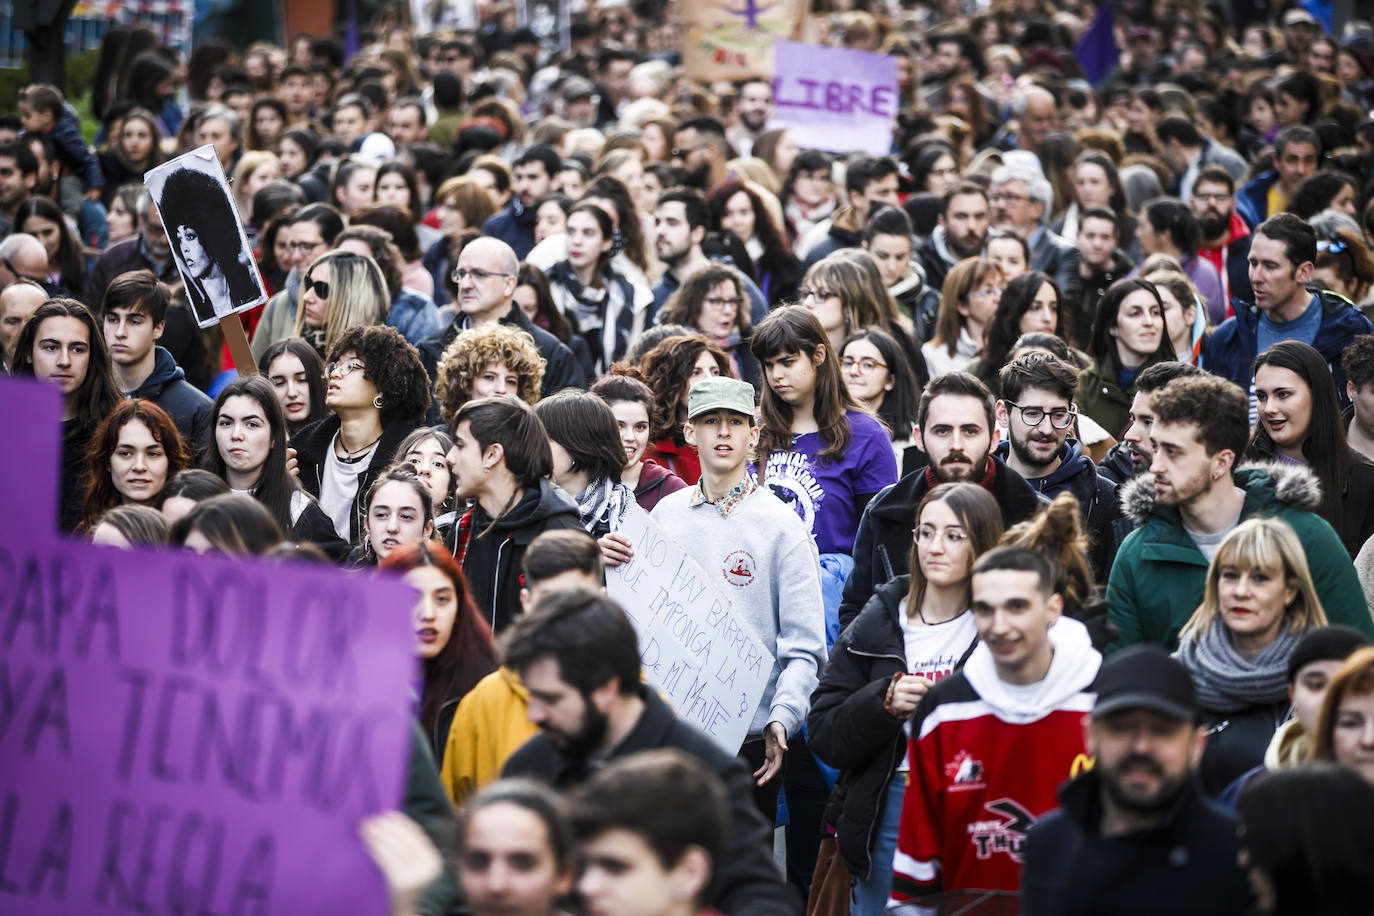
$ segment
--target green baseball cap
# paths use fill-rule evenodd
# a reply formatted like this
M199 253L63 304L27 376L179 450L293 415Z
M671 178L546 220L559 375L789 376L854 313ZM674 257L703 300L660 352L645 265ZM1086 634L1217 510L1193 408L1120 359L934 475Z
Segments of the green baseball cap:
M747 382L722 376L716 376L703 379L694 384L689 392L687 416L689 420L708 412L723 409L747 415L752 419L755 414L754 387Z

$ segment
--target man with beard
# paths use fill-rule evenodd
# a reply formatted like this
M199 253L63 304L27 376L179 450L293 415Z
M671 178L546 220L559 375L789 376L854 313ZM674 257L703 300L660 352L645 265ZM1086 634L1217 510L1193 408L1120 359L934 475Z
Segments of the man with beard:
M1096 580L1105 580L1121 536L1116 533L1116 521L1122 516L1115 497L1115 485L1098 474L1092 460L1086 455L1080 442L1070 436L1077 414L1073 403L1079 383L1076 372L1051 354L1033 353L1020 357L1003 367L999 375L1003 397L997 403L997 420L1008 436L994 451L1011 470L1021 475L1033 489L1051 499L1066 491L1076 497L1084 529L1092 540L1089 556Z
M987 191L979 185L971 182L961 182L945 194L937 226L930 236L917 244L915 255L925 272L927 285L938 297L948 271L961 260L977 256L982 252L988 231L990 214L990 205Z
M1235 210L1235 180L1226 169L1218 165L1207 165L1200 170L1193 184L1189 203L1199 222L1202 240L1198 256L1212 263L1219 272L1226 301L1240 300L1246 302L1254 300L1248 273L1248 258L1252 237L1251 229Z
M700 191L704 194L730 179L731 175L726 163L731 158L723 124L715 118L703 115L684 120L678 127L673 136L672 164L683 171L685 184Z
M1236 209L1250 226L1257 226L1268 217L1283 211L1303 181L1317 170L1322 152L1321 139L1311 128L1299 125L1286 128L1279 132L1274 143L1274 167L1261 173L1244 185L1237 194Z
M487 220L482 228L484 234L504 241L514 250L518 258L523 259L534 246L534 233L536 218L535 203L552 191L554 177L561 168L561 160L554 148L538 143L525 149L512 165L514 193L507 207Z
M1202 796L1193 777L1208 736L1199 720L1195 689L1185 668L1158 648L1141 646L1118 654L1102 665L1095 684L1097 695L1086 731L1088 749L1096 765L1064 785L1058 793L1061 808L1041 819L1027 834L1022 889L1023 909L1032 914L1085 914L1146 908L1154 912L1229 914L1247 912L1250 894L1245 872L1237 866L1237 819Z
M667 268L653 290L654 299L652 308L654 315L687 278L712 263L702 246L707 234L708 209L703 194L692 188L678 187L666 190L659 196L655 212L655 247L657 255ZM751 321L756 324L766 316L768 310L767 301L751 278L741 275L751 306Z
M995 444L995 398L979 379L963 371L936 377L924 388L918 407L914 442L924 452L929 465L911 472L878 493L867 506L859 522L852 553L856 564L845 585L838 616L841 631L857 616L878 586L908 572L908 561L912 544L912 523L917 507L928 491L941 483L968 481L984 486L997 499L1006 528L1031 516L1048 501L993 453Z
M576 590L551 594L514 622L503 643L505 664L517 673L528 692L528 716L541 730L510 757L502 771L503 777L524 776L542 780L561 790L582 783L602 764L645 750L670 746L697 758L720 777L727 788L732 826L729 851L719 863L711 903L723 913L796 914L801 911L772 862L772 825L765 822L753 804L753 786L742 763L693 726L676 718L667 703L641 682L639 647L635 630L617 603L595 592ZM691 801L665 798L667 804Z
M1118 487L1139 474L1147 472L1153 460L1154 453L1150 438L1154 417L1150 401L1153 394L1175 379L1203 375L1204 371L1188 363L1171 360L1143 368L1136 379L1134 396L1128 412L1129 424L1120 441L1110 449L1097 468L1097 473Z
M771 82L765 79L755 78L739 83L737 108L738 124L727 132L727 137L740 156L749 156L754 142L766 129L774 113L774 100Z
M1330 622L1350 626L1371 637L1374 629L1360 584L1336 531L1314 512L1321 494L1313 474L1301 465L1236 466L1250 439L1247 396L1237 385L1209 374L1171 381L1150 398L1154 419L1150 434L1153 456L1149 475L1142 474L1121 489L1121 507L1139 527L1125 539L1112 566L1107 591L1110 620L1119 632L1116 649L1144 642L1176 649L1179 630L1202 601L1209 563L1227 534L1245 519L1256 516L1277 517L1291 526L1303 545L1315 588Z

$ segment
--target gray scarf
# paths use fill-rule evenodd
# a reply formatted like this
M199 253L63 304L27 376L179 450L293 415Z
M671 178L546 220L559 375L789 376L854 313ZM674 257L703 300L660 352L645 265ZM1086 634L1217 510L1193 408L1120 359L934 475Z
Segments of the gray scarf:
M1200 707L1209 712L1228 714L1256 706L1280 701L1287 697L1287 661L1303 632L1288 627L1268 646L1252 659L1245 659L1235 650L1219 613L1205 632L1185 637L1174 656L1188 669L1193 679Z
M576 497L581 521L588 532L598 537L602 534L619 531L623 525L625 516L630 504L634 502L634 495L621 483L608 478L592 482Z

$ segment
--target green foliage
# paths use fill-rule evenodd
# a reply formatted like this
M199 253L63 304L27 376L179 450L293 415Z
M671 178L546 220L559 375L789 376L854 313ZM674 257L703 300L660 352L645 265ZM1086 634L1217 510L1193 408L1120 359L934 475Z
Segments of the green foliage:
M69 55L67 59L67 78L66 95L68 100L77 111L82 124L83 135L89 143L100 126L90 113L90 92L98 63L99 49L92 49L77 55ZM30 80L27 66L14 69L0 69L0 113L17 113L18 94Z

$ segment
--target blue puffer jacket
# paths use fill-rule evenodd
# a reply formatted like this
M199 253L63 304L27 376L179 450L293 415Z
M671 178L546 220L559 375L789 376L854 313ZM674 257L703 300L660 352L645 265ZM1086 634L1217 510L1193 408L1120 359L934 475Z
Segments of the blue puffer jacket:
M1209 372L1231 380L1250 392L1253 362L1257 354L1257 329L1261 311L1252 304L1233 299L1232 305L1235 314L1220 325L1213 334L1206 350L1204 365ZM1308 288L1321 301L1323 310L1321 326L1312 344L1329 364L1342 407L1348 406L1349 402L1346 392L1346 377L1341 365L1341 353L1352 341L1356 335L1374 332L1374 325L1346 299L1332 292Z
M443 328L443 322L435 302L418 290L407 287L403 287L391 303L387 318L387 324L399 332L411 344L417 346L422 341Z
M1260 174L1240 188L1236 193L1236 210L1252 229L1268 218L1268 193L1278 179L1277 171L1270 170Z

